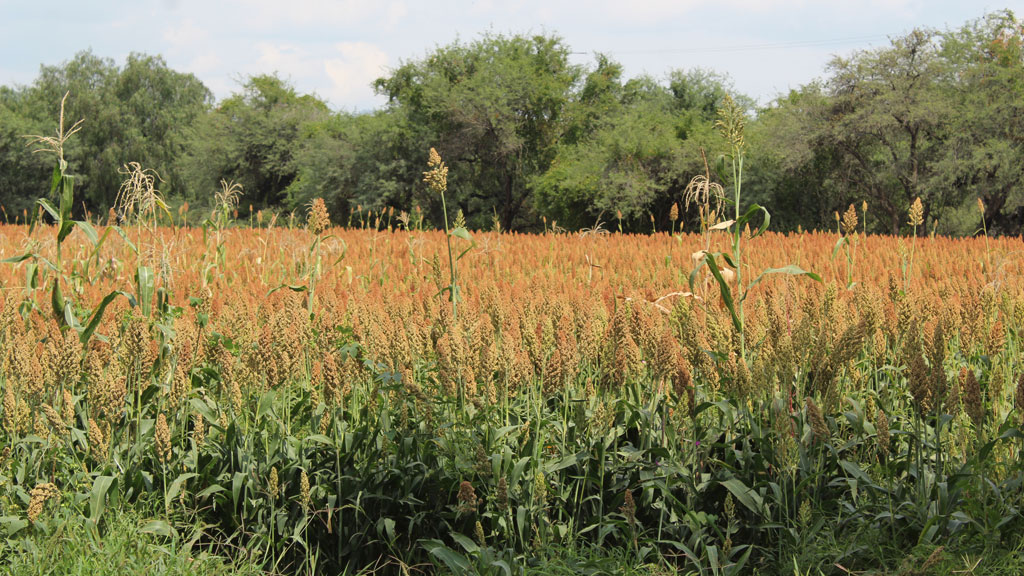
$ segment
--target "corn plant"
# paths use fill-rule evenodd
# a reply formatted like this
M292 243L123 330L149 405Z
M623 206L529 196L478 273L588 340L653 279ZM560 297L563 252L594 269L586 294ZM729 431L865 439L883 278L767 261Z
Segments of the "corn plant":
M744 128L744 113L730 96L726 96L724 103L718 112L719 118L716 125L729 146L733 186L733 196L730 202L734 208L734 218L714 225L710 229L732 229L732 252L704 252L698 265L690 275L689 283L692 292L697 274L702 266L706 265L719 285L721 297L730 313L733 325L739 337L739 348L741 359L746 362L747 352L744 304L751 291L768 274L803 275L820 282L820 276L794 265L765 269L744 288L743 275L742 242L745 230L758 214L764 216L761 225L749 235L749 239L757 238L766 231L770 222L770 214L766 208L753 203L746 211L742 213L741 194L745 153ZM721 268L716 261L719 257L735 271L723 274L727 269ZM731 279L727 280L725 275L734 276L738 290L734 297Z
M55 222L56 234L56 249L55 258L51 260L35 252L31 244L29 250L20 255L2 261L6 263L17 264L31 259L33 263L33 269L29 275L29 287L37 286L35 276L39 269L37 263L41 261L53 276L50 280L50 304L53 318L61 330L75 329L83 345L87 343L97 328L108 305L120 294L132 299L130 295L116 290L107 294L88 315L80 317L81 312L74 302L64 296L66 291L61 287L70 282L65 266L62 249L63 244L75 228L81 230L93 248L93 254L98 260L98 254L106 235L101 239L92 225L87 220L73 220L72 213L74 202L74 177L68 173L68 164L64 156L64 144L81 129L84 120L79 120L66 130L64 124L64 109L69 92L61 100L58 124L55 136L28 136L30 143L38 146L34 152L55 154L57 161L51 177L50 198L39 198L35 203ZM36 227L37 221L33 220L32 227ZM57 206L51 201L56 198Z

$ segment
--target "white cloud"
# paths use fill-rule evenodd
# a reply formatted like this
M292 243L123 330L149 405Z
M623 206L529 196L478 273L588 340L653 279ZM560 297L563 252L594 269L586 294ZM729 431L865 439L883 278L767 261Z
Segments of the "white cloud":
M278 28L282 23L303 25L314 24L351 24L361 22L380 10L381 6L377 3L360 0L290 0L282 2L281 0L236 0L237 11L245 25L263 28Z
M216 72L223 68L223 63L220 57L215 52L207 52L199 55L191 59L186 66L186 70L199 76Z
M269 73L276 72L285 77L293 77L304 78L317 75L320 66L319 59L306 48L298 45L288 44L274 44L267 42L259 42L254 46L259 55L256 61L257 67L260 71Z
M646 21L657 21L680 16L706 5L707 4L698 0L635 0L631 2L624 2L620 0L604 0L596 5L600 7L596 11L612 21L625 21L629 22Z
M388 27L393 27L405 18L408 14L408 8L405 2L398 1L400 2L393 2L388 5L386 19Z
M210 35L208 31L196 25L194 21L187 19L177 24L165 28L162 37L173 49L197 48L207 43L210 39Z
M603 0L595 5L595 12L612 22L619 21L634 23L657 23L686 16L695 16L719 29L729 29L730 22L749 21L749 14L768 15L780 20L801 20L809 14L827 14L879 18L884 16L912 17L922 11L922 0L867 0L860 2L846 2L824 3L807 0L720 0L713 4L700 0L635 0L628 2L617 0ZM710 20L706 19L708 15L717 16Z
M324 61L323 69L330 82L330 87L325 90L325 97L334 102L363 106L372 103L373 93L370 85L372 81L386 73L389 60L388 54L375 45L363 42L345 42L334 45L338 56Z

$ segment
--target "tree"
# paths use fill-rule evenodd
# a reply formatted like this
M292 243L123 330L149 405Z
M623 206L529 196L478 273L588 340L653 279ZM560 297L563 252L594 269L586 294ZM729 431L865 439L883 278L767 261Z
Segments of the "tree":
M390 109L350 118L349 133L355 150L351 174L352 202L365 208L379 210L389 207L409 211L415 206L433 206L439 201L422 183L426 158L421 144L431 140L433 133L428 126L411 122L405 110ZM463 181L462 175L452 175L452 181Z
M1024 27L1009 10L989 14L945 35L943 43L943 54L958 71L952 96L957 113L953 118L948 146L942 159L944 187L962 191L968 205L964 212L975 215L966 233L978 227L974 198L983 200L985 219L992 231L1020 235L1024 226Z
M27 88L4 89L2 100L10 118L0 136L0 145L10 163L4 173L24 184L5 187L15 199L11 202L24 205L48 190L50 170L29 159L32 151L24 147L24 140L12 130L25 134L49 134L53 131L59 104L65 94L69 93L65 114L67 121L85 120L82 130L67 143L66 152L70 173L76 174L76 197L91 210L104 211L113 204L123 177L119 170L128 162L137 162L159 173L163 181L159 185L165 195L180 191L185 187L179 158L183 151L186 131L196 118L204 114L212 98L211 93L192 75L170 70L162 58L132 53L123 68L86 50L58 66L42 66L38 78Z
M833 224L832 216L835 211L843 211L851 202L862 199L843 170L843 156L838 148L823 135L823 126L831 99L820 83L811 83L778 99L771 105L760 111L755 121L749 127L747 140L750 147L746 172L748 176L745 188L751 191L747 196L756 203L771 207L773 228L784 230L827 228Z
M832 96L818 135L824 145L834 144L843 155L843 172L860 197L866 197L886 215L891 233L898 233L913 199L921 197L928 213L940 206L957 203L927 184L933 176L953 111L944 89L950 79L950 69L941 57L938 32L928 30L914 30L910 34L892 40L891 46L877 50L859 52L850 58L835 58L828 67L832 77L827 83Z
M668 87L676 101L677 109L695 112L702 120L713 121L724 98L731 90L731 80L726 76L708 69L698 68L687 70L674 70L669 73L669 80ZM738 96L737 102L744 108L749 110L752 106L750 100L743 96Z
M533 223L530 181L532 177L547 170L562 130L562 112L571 90L578 81L580 69L568 62L569 50L558 37L487 35L469 44L456 43L438 49L424 59L403 64L388 77L378 79L375 84L377 92L388 97L388 110L401 116L414 132L427 140L415 143L423 160L432 145L450 166L450 191L453 203L463 210L470 225L478 227L489 221L493 212L498 214L505 228L527 227Z
M221 180L233 181L242 185L247 203L257 208L274 207L283 204L294 207L298 203L288 195L303 189L295 184L300 169L295 156L302 151L303 138L317 135L315 131L304 131L312 124L323 122L331 116L327 105L314 95L299 95L289 83L274 75L261 75L248 78L241 91L224 100L216 108L197 123L191 136L188 149L189 197L203 204L209 203Z
M647 76L621 83L621 67L600 56L596 69L588 74L581 91L568 107L569 126L549 170L535 178L536 204L540 212L570 228L590 227L601 217L606 221L621 214L627 229L650 232L652 217L658 229L667 229L672 205L680 201L686 184L693 175L704 170L699 148L712 152L718 142L711 136L715 105L727 92L723 78L697 71L671 73L669 86L662 85Z
M156 170L163 180L161 187L165 195L184 194L189 186L180 159L186 154L190 127L206 114L213 102L212 94L194 75L181 73L169 69L161 57L133 53L128 56L126 63L114 80L112 87L113 96L118 105L122 123L123 157L118 166L130 161L138 161L144 166Z
M984 201L986 221L997 231L1018 234L1024 221L1024 148L1020 134L1024 128L1024 65L1021 26L1011 12L996 12L949 33L921 30L893 39L889 46L834 59L828 67L833 76L823 83L809 85L780 100L761 114L756 131L764 141L753 151L763 171L759 172L779 203L790 206L795 219L817 227L830 226L829 215L851 203L867 200L873 214L883 213L880 229L896 234L905 225L907 210L916 197L922 198L926 217L946 233L969 234L981 226L975 199Z
M9 222L24 221L27 211L32 209L35 200L46 193L52 171L52 160L37 154L32 154L26 146L24 135L50 133L52 126L35 120L26 110L29 104L24 90L1 87L0 92L0 207L0 217Z

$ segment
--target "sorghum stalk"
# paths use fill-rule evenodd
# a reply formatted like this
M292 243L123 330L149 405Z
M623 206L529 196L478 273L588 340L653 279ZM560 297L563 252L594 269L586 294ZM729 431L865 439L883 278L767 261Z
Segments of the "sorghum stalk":
M916 247L917 227L923 223L923 206L920 198L917 197L908 212L909 222L913 229L913 235L909 261L905 281L905 290L909 289L909 284L914 258L914 254Z
M457 305L458 295L456 261L453 251L451 233L447 216L447 211L445 193L447 186L447 175L448 169L435 149L431 147L429 155L428 166L432 169L424 173L424 180L432 190L440 195L441 199L450 268L449 298L452 303L453 319L457 322Z
M743 112L731 97L727 95L719 112L719 119L716 123L731 147L731 156L734 196L734 218L736 223L733 227L733 260L735 264L736 286L742 287L742 249L741 245L743 230L739 224L741 217L741 193L745 145ZM745 334L745 316L742 296L737 303L737 314L739 321L740 352L742 360L746 361Z

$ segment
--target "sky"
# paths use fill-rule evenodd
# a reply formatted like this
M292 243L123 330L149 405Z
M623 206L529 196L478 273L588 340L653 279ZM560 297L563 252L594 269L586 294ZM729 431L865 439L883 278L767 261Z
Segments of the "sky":
M173 70L194 73L220 100L238 91L247 76L273 72L290 81L300 93L314 93L336 110L366 111L382 107L385 99L374 94L371 82L406 61L422 59L436 47L475 40L485 33L558 35L572 51L572 62L592 66L599 52L622 64L627 78L645 74L664 80L672 69L706 68L730 76L735 90L764 103L825 75L831 57L888 45L889 39L918 27L955 28L990 11L1008 8L1024 18L1024 0L1005 0L1001 5L967 1L883 0L482 0L417 2L404 0L110 0L95 2L79 0L0 0L0 85L30 85L42 65L58 65L86 48L123 66L128 53L160 54Z

